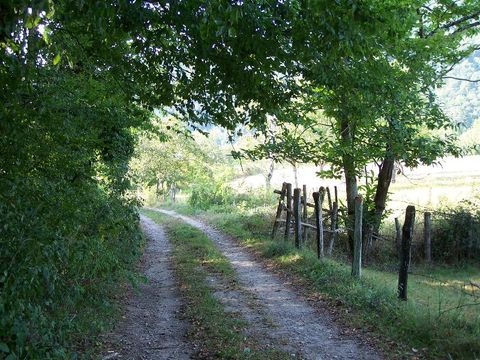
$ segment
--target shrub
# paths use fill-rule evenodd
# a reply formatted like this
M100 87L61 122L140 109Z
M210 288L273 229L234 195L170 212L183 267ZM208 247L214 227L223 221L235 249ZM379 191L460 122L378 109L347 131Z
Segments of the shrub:
M464 201L458 206L454 208L444 208L439 212L433 213L432 242L433 259L454 262L469 260L478 260L480 257L480 200L478 196L470 200Z
M64 186L54 187L51 183L38 184L32 189L23 188L24 192L16 194L15 200L19 202L12 207L11 198L0 203L0 215L5 221L0 231L2 242L0 249L1 264L0 291L0 344L3 350L17 358L71 358L75 352L85 350L75 345L79 335L88 338L104 327L112 310L112 293L115 283L129 275L129 269L139 252L141 243L138 228L138 217L132 202L112 197L93 187L74 189Z
M233 189L225 182L212 180L211 182L197 183L193 185L189 199L189 203L192 207L204 210L206 210L216 205L224 205L229 204L234 202L234 198Z

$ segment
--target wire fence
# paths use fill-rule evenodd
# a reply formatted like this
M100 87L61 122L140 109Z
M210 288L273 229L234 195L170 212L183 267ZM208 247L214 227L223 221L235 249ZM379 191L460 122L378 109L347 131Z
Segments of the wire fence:
M456 208L449 208L433 209L424 205L407 201L398 200L398 202L415 206L416 212L416 223L414 227L414 235L412 243L414 260L419 260L426 257L430 260L446 262L460 262L466 260L480 260L480 199L474 199L477 203L472 201L460 203ZM402 215L399 215L395 223L382 227L380 231L370 234L372 242L388 244L394 250L398 247L401 240L401 229ZM337 213L337 217L335 230L325 226L323 231L327 233L342 233L353 232L348 219L348 211L341 201L337 201L337 191L335 191L335 200L339 205ZM332 203L329 189L327 188L328 201L330 209L322 209L324 222L330 222L332 213ZM431 255L426 256L425 242L427 230L431 239L431 249L427 252ZM280 201L284 210L293 214L292 209L289 209L285 201ZM364 230L368 232L369 219L364 222ZM314 223L313 214L304 221ZM430 220L429 230L425 221L427 214ZM314 206L306 202L305 206Z
M413 239L409 238L407 251L403 246L403 256L399 256L402 242L401 215L395 220L395 228L384 226L379 233L372 232L373 225L368 219L359 227L364 229L362 256L363 263L382 267L387 265L386 272L399 272L399 260L409 258L405 271L417 277L416 282L429 287L437 287L447 292L447 302L438 308L441 313L470 306L480 306L480 282L475 282L475 278L464 274L456 275L452 278L452 274L434 276L425 272L430 267L416 266L437 261L443 263L447 260L452 262L473 259L480 260L480 203L478 208L470 206L461 206L451 209L431 209L423 205L402 201L405 205L415 206L416 223L413 229ZM284 191L276 191L280 196L272 238L275 233L275 226L283 226L286 240L288 231L297 238L302 231L302 241L295 241L295 245L300 247L307 246L317 251L320 246L318 241L319 233L324 234L321 246L328 248L328 256L332 254L331 249L335 239L336 254L351 252L351 236L355 231L352 221L345 206L336 207L338 203L336 194L333 208L329 198L325 208L308 203L308 196L300 197L300 192L296 189L296 199L284 199ZM308 215L307 207L315 207L315 214ZM282 219L281 213L288 214L291 219ZM429 248L425 245L427 237L430 241ZM304 206L301 214L299 205ZM321 225L315 225L320 220ZM305 227L299 232L299 227ZM318 215L319 208L322 215Z

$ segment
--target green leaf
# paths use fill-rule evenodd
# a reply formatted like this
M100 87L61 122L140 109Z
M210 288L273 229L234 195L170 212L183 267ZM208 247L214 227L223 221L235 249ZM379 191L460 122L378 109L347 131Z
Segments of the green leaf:
M46 16L48 19L52 18L55 13L54 1L50 0L48 2L48 10L46 14Z
M46 25L43 31L42 36L43 39L47 45L50 43L50 37L49 39L50 31L51 31Z
M53 61L53 65L57 65L60 61L61 60L61 56L62 55L58 54L54 57Z

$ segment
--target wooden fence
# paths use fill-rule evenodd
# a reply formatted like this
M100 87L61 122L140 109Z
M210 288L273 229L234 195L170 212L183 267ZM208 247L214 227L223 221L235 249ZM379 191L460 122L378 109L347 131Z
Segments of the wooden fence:
M275 238L283 224L284 227L284 240L289 241L292 234L295 247L299 248L305 245L308 238L307 233L313 230L316 245L317 257L322 260L326 255L331 257L339 232L350 232L353 237L353 245L352 276L360 278L362 270L362 257L364 253L363 218L363 199L360 195L355 198L355 220L352 228L339 228L339 203L337 187L334 187L334 195L333 200L329 188L320 187L318 191L312 192L313 202L309 202L306 185L293 189L291 183L283 183L281 190L273 190L279 197L271 237ZM415 206L407 206L405 221L401 230L399 220L395 218L396 228L396 241L399 252L400 261L398 287L398 297L403 300L407 300L407 284L411 255L411 248L415 218ZM431 260L431 247L429 214L425 212L425 228L424 232L427 261ZM380 236L369 233L366 242L367 247L374 237L380 240ZM325 200L327 208L323 208ZM309 209L314 209L311 215ZM325 242L325 232L328 236Z
M309 202L307 189L304 184L301 190L300 188L293 189L293 197L292 194L292 185L289 183L283 183L281 190L273 191L280 196L276 212L275 219L271 236L275 238L281 226L284 225L284 239L289 240L293 232L294 243L297 248L304 246L308 238L307 233L314 230L318 257L321 258L326 254L331 255L338 232L345 229L338 229L338 194L336 186L334 192L334 200L332 201L331 194L329 188L321 187L318 192L312 192L313 202ZM330 234L328 241L328 246L325 246L324 235L325 232ZM324 227L324 221L329 219L329 228ZM322 208L326 197L328 209ZM313 209L313 214L309 215L309 209ZM284 218L281 217L285 214Z

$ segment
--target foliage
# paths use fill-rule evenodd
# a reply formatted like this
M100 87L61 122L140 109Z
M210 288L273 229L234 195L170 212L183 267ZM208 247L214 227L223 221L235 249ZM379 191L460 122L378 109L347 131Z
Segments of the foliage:
M101 20L102 16L87 6L73 20L67 12L75 6L67 2L54 7L52 2L38 2L38 8L26 8L27 2L2 2L0 45L0 100L2 104L0 111L0 215L2 219L0 230L0 342L3 355L9 358L74 358L80 352L87 354L92 348L91 339L111 322L118 283L132 277L132 267L141 249L142 241L138 229L137 202L129 196L128 162L135 144L134 128L140 128L149 118L141 106L133 106L117 82L112 67L104 66L106 60L119 54L120 48L112 45L122 34L112 30L111 37L100 39L99 29L89 21ZM91 32L82 31L91 25Z
M155 133L144 134L140 139L130 166L132 173L137 179L137 183L145 188L155 186L157 198L161 194L165 196L170 192L174 192L185 188L200 178L209 178L213 172L208 166L211 162L209 156L192 137L189 131L175 121L166 118L153 121L155 128Z
M432 256L435 261L459 262L466 261L477 261L480 256L480 198L478 195L469 200L465 200L453 208L448 207L444 207L433 213L432 238Z
M444 86L437 90L439 101L447 114L451 117L452 121L462 126L462 128L468 130L480 116L480 80L479 76L480 72L480 53L478 50L472 54L455 66L448 76L452 78L446 78ZM477 82L468 81L466 80L472 80ZM465 80L457 80L459 79L467 79Z
M211 179L207 182L203 183L195 183L192 188L189 198L189 204L194 207L205 210L213 206L224 205L230 204L235 201L232 189L227 182L221 180L217 181Z
M47 358L72 357L76 339L72 335L80 332L95 333L111 320L102 316L93 318L91 309L109 308L111 283L124 279L128 275L141 247L135 201L128 196L129 181L126 172L128 159L133 150L134 138L129 128L137 123L135 111L125 106L115 89L98 80L78 75L74 77L46 70L35 80L35 90L19 89L20 97L4 98L1 125L2 164L0 168L0 213L2 218L0 255L1 260L0 340L9 355L21 358ZM29 103L27 107L16 105L17 100Z

